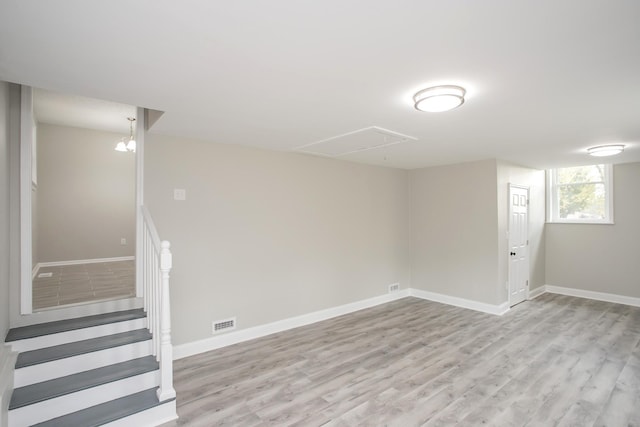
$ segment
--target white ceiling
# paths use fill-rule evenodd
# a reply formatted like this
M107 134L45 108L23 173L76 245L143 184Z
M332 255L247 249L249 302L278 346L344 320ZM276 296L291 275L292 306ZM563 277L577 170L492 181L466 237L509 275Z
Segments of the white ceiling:
M486 0L480 1L390 0L312 1L308 0L172 1L168 0L43 2L34 0L9 0L0 2L0 79L73 94L166 111L151 131L225 143L240 144L286 151L366 128L377 127L419 139L339 157L349 160L411 168L496 157L535 168L590 163L585 148L610 142L626 142L627 151L611 160L618 162L640 161L640 2L636 0ZM447 113L432 114L415 111L409 100L417 90L436 83L460 84L469 91L464 106Z
M33 98L34 106L34 114L37 122L115 132L129 134L130 128L130 123L126 118L131 117L136 118L136 110L134 106L107 101L39 89L35 89Z

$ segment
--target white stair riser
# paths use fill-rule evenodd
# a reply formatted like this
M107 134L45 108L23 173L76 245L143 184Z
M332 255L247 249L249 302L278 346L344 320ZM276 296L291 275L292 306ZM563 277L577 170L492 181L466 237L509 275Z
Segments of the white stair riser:
M133 426L140 427L152 427L159 426L165 423L169 422L178 418L176 410L176 400L171 401L147 410L120 419L104 425L106 427L129 427Z
M37 337L9 342L13 351L24 352L73 342L115 334L148 327L146 318L140 318L131 320L69 331Z
M135 298L121 299L101 302L64 307L41 311L28 316L21 316L12 323L12 327L19 327L42 323L76 318L87 316L143 308L144 303L143 298Z
M56 378L101 367L113 364L147 356L152 354L152 340L148 340L106 349L31 366L21 368L14 370L14 386L15 388L49 380Z
M159 371L154 371L91 388L12 410L9 411L9 427L27 426L55 418L99 404L158 386L159 382Z

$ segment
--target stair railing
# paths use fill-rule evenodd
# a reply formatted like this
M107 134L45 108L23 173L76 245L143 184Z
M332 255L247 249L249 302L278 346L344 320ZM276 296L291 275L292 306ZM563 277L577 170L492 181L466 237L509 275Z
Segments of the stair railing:
M157 394L160 401L175 398L176 394L173 385L173 379L170 306L169 273L172 267L172 255L170 251L170 242L161 240L150 214L145 206L141 206L143 231L142 250L142 273L144 304L144 309L147 314L147 326L152 335L152 343L153 353L160 365L160 382Z

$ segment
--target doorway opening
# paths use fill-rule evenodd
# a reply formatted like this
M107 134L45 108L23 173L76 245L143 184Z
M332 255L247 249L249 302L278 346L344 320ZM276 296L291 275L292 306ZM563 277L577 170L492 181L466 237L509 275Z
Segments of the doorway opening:
M29 160L29 164L21 164L21 168L30 171L26 184L29 188L28 212L31 218L23 217L23 242L31 243L23 255L23 278L21 304L21 314L83 304L136 297L135 253L136 249L136 152L116 152L117 143L130 134L130 122L126 117L136 117L137 109L132 106L27 87L23 87L21 111L22 133L28 137L21 144L21 161Z

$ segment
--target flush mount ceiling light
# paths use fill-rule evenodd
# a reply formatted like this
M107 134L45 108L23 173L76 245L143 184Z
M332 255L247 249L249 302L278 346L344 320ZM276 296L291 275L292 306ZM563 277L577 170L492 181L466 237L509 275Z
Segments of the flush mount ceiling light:
M120 142L118 142L115 148L116 151L127 152L136 152L136 142L133 135L133 123L136 119L132 117L128 117L127 119L130 123L130 134L129 139L127 142L124 137Z
M466 93L465 89L459 86L451 85L443 85L441 86L435 86L420 91L414 95L414 105L417 110L427 112L442 112L451 110L458 107L463 104L465 100L464 97Z
M608 144L610 145L605 145L588 148L587 150L590 155L597 157L602 157L611 156L619 154L624 151L625 146L622 144Z

